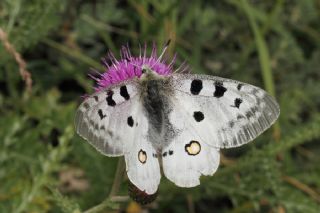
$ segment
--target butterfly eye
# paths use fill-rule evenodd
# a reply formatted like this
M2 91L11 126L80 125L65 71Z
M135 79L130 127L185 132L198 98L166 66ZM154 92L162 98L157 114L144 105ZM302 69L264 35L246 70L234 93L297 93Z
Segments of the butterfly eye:
M141 70L142 74L146 73L147 69L146 71L146 68L142 68L142 72Z

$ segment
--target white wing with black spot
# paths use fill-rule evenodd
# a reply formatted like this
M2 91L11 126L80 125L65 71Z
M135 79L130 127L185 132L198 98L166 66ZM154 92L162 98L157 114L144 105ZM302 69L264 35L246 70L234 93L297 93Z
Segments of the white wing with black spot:
M132 143L132 138L136 131L129 125L130 117L134 120L138 115L139 112L136 110L139 97L137 94L137 86L135 82L130 82L132 83L118 85L96 93L86 98L76 111L75 124L77 133L85 139L99 151L103 154L109 156L121 156L126 152L129 146L128 145Z
M278 117L280 112L279 106L275 100L263 90L254 86L236 81L207 75L177 74L173 74L171 83L174 91L173 96L175 100L171 101L177 106L173 108L172 114L179 113L180 117L170 119L170 122L175 126L184 123L190 127L190 131L194 132L202 142L204 142L210 146L218 148L227 148L240 146L253 140L273 124ZM193 138L186 138L185 144Z
M130 150L126 155L125 153L125 158L127 169L127 174L131 182L136 186L142 191L144 191L148 194L153 194L157 191L161 176L159 163L158 158L156 151L148 139L148 123L146 117L142 116L137 118L136 122L138 122L139 128L136 128L136 133L132 139L135 143L131 145Z
M212 147L205 143L193 127L187 121L183 121L181 117L183 115L183 111L179 111L179 105L177 102L174 106L175 110L171 113L169 119L182 122L174 123L174 127L177 131L177 135L167 147L163 150L162 154L163 170L166 177L180 187L193 187L199 185L200 181L199 179L201 175L213 175L216 171L220 162L220 154L218 148Z
M160 181L160 169L158 159L155 154L156 152L148 140L148 120L144 113L138 92L138 84L134 81L120 84L109 88L104 91L98 92L87 98L79 107L76 114L75 123L77 133L85 139L101 153L108 156L125 156L126 166L128 176L131 182L141 190L151 194L156 192Z

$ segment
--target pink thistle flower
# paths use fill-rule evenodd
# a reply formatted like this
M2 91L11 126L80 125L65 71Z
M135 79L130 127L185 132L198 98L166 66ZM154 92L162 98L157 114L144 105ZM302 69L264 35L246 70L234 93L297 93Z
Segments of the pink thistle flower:
M129 47L123 46L120 52L121 56L121 60L117 60L113 54L109 52L106 59L101 60L106 68L106 71L97 78L90 76L97 82L97 86L95 88L96 92L104 89L110 86L126 80L131 79L135 77L140 77L142 74L142 67L147 66L160 75L166 76L171 74L173 69L173 65L176 57L174 56L172 60L168 65L166 62L167 60L163 58L163 56L170 42L168 41L159 57L157 54L157 49L154 43L150 56L146 56L146 44L142 53L141 48L140 49L140 54L136 57L131 55ZM111 66L107 61L107 60L111 61Z

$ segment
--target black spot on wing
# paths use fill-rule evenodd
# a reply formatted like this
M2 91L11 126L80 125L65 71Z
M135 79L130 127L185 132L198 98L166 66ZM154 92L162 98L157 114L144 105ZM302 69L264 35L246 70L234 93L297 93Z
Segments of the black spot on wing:
M168 156L167 155L167 152L165 152L161 155L164 157Z
M113 99L113 97L112 97L114 93L112 92L114 91L109 90L111 91L108 91L106 100L108 105L111 106L115 106L116 104L116 103Z
M222 97L227 90L223 85L223 82L219 81L216 81L215 84L215 88L214 97L218 98Z
M130 96L127 90L127 89L126 85L124 85L120 87L120 94L125 100L129 100L130 98Z
M173 155L174 151L173 153L173 150L169 150L168 154L169 152L169 155Z
M243 85L244 84L239 83L237 86L237 90L239 90L240 91Z
M101 120L105 118L106 116L107 115L103 114L103 112L100 108L98 111L98 114Z
M196 79L194 79L191 83L190 92L194 95L198 95L202 89L203 87L202 80Z
M127 124L131 127L133 127L134 123L134 121L132 117L133 116L129 116L127 119Z
M242 99L238 98L237 97L234 101L234 106L237 108L239 108L241 103L243 102Z
M195 111L193 115L194 119L198 122L202 121L204 118L204 114L200 111Z

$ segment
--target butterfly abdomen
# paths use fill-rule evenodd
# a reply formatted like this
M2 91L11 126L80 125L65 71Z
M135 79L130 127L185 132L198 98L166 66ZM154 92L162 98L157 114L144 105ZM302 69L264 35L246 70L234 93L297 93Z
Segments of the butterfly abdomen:
M152 80L146 83L146 91L144 99L144 106L148 115L150 119L149 120L151 124L155 129L159 134L163 131L162 126L166 116L164 112L166 106L165 106L167 101L165 96L163 96L161 89L161 81L157 80Z
M128 188L129 194L129 195L133 200L142 205L144 205L148 204L152 202L156 199L158 195L158 191L157 191L153 194L148 194L145 192L141 190L130 181L129 182Z

